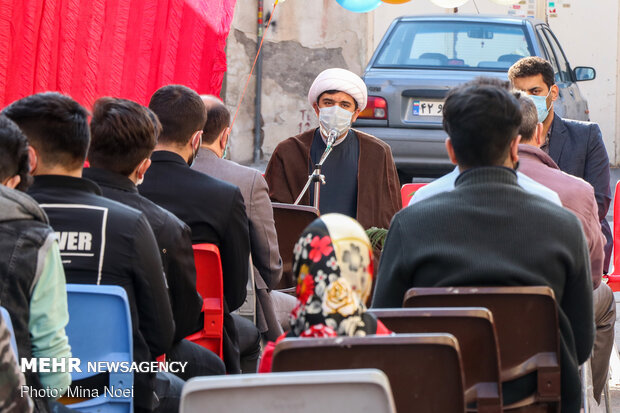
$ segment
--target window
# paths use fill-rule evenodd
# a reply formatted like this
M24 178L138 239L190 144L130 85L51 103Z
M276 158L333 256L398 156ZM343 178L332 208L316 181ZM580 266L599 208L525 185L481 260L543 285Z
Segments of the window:
M374 65L376 67L437 67L455 69L465 69L473 67L484 70L505 71L520 58L532 55L532 50L522 26L518 25L470 22L413 22L401 21L395 28L379 53Z
M554 52L558 66L560 78L563 82L571 82L572 78L570 68L565 56L555 36L551 33L549 29L544 28L544 32Z
M548 39L543 30L543 26L539 25L537 28L537 32L547 59L551 64L553 68L554 72L554 79L555 83L563 81L561 75L555 54L550 44Z

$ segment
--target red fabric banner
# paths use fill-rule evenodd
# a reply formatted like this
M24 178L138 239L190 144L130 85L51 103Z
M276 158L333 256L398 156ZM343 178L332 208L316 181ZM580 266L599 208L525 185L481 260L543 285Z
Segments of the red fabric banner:
M15 100L41 91L57 91L69 95L89 108L99 96L123 97L147 105L152 93L163 85L174 83L186 85L201 94L219 95L226 67L225 45L233 17L235 0L0 0L0 103L3 107Z

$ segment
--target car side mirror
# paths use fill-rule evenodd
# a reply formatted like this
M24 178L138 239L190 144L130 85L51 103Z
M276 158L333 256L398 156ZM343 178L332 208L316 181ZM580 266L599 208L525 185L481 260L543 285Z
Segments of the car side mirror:
M596 76L596 72L594 68L590 67L580 67L582 66L574 68L574 73L576 81L582 81L593 80Z

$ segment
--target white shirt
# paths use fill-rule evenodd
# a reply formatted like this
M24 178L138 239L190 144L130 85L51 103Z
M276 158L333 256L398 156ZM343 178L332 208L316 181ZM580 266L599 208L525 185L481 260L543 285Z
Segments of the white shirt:
M412 205L423 200L431 197L440 193L452 191L455 187L455 182L460 173L457 165L453 171L445 175L422 187L415 192L408 205ZM517 182L522 188L528 192L541 197L557 205L562 206L559 196L556 192L544 186L525 175L517 171Z

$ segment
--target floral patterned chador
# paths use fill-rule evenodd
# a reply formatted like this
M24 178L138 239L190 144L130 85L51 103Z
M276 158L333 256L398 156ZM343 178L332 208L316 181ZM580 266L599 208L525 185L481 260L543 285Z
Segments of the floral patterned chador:
M312 337L365 336L371 334L390 334L389 330L379 321L366 311L365 303L371 293L373 268L373 258L371 245L362 227L353 218L340 214L326 214L312 222L303 232L294 248L294 258L293 271L297 279L297 304L290 317L291 331L266 346L259 368L260 373L270 371L273 350L278 342L287 337Z

